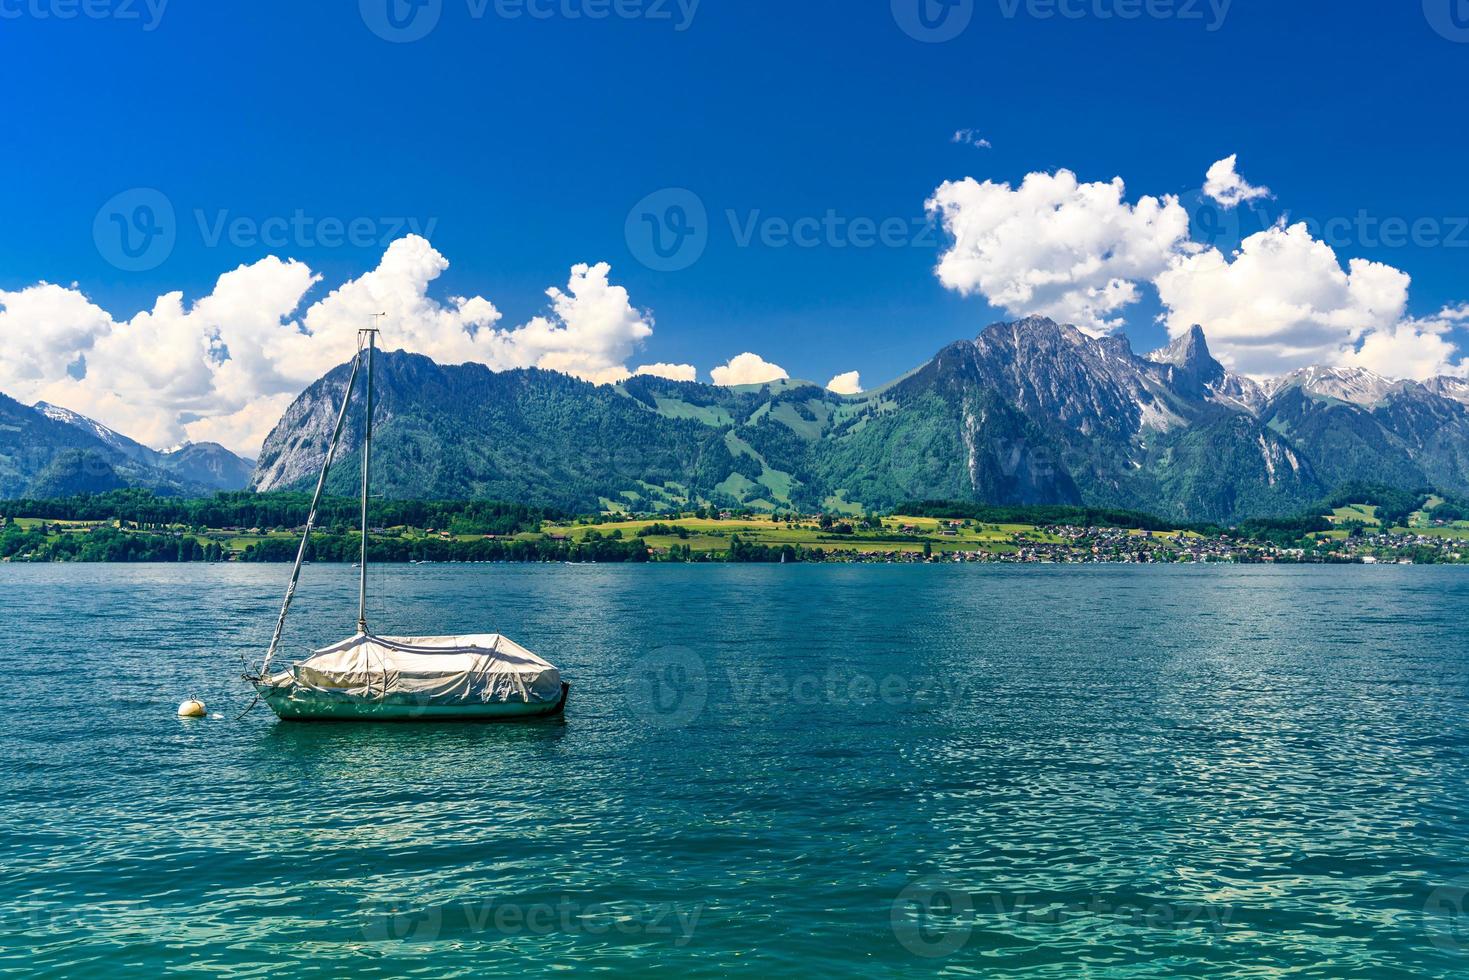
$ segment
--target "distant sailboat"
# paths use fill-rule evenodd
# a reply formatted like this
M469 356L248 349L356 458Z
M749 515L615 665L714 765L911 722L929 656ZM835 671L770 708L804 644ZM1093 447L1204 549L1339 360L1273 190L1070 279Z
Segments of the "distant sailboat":
M413 721L442 720L513 720L563 713L569 690L556 667L502 635L488 634L425 637L374 636L366 621L368 498L371 453L373 360L377 329L359 330L359 345L310 508L298 553L271 642L260 669L246 678L275 713L283 720ZM338 445L354 385L365 359L365 418L362 458L360 582L357 633L273 674L268 669L278 649L329 470Z

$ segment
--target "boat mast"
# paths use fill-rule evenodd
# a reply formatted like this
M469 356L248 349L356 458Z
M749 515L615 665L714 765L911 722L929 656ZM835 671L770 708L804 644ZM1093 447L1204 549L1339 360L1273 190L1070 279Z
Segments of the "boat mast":
M294 596L327 477L336 452L361 363L360 335L359 350L354 358L335 423L312 499L292 572L267 653L259 671L261 677L266 676L269 665L277 650L282 636L284 624Z
M368 504L372 425L373 358L378 319L387 314L373 314L374 327L363 329L367 340L366 382L365 389L365 417L362 459L361 496L361 539L358 632L364 634L368 633L366 617L367 569L367 544L369 525Z

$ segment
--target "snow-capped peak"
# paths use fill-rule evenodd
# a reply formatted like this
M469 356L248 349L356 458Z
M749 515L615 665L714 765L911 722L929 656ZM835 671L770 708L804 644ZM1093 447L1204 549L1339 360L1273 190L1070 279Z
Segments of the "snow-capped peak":
M1313 366L1296 370L1277 379L1270 385L1271 394L1297 386L1307 393L1370 408L1385 402L1389 393L1400 384L1364 368Z
M98 422L72 410L43 401L38 401L32 407L52 420L84 429L110 445L122 448L122 443L131 441Z

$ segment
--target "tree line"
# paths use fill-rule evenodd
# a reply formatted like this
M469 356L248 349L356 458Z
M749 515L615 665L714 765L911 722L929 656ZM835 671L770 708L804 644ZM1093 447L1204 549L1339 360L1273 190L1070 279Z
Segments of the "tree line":
M25 530L9 518L0 534L0 558L55 562L205 562L226 560L226 551L216 542L201 542L191 536L147 533L130 533L105 525L80 533L49 535L44 524Z
M147 489L132 488L63 498L27 499L0 502L0 511L11 517L77 521L125 521L143 527L184 526L194 528L290 528L304 526L310 507L310 494L291 492L256 493L248 491L221 492L206 498L163 497ZM496 501L438 501L371 499L367 510L371 526L407 526L445 530L460 534L509 534L538 529L543 521L563 519L566 515L553 509ZM360 499L326 495L318 508L317 527L355 527L360 520Z

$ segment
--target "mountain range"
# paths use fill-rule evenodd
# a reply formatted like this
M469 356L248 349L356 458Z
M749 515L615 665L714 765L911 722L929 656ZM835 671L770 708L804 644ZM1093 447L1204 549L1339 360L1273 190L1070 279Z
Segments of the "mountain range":
M652 512L705 505L772 510L855 512L887 509L909 500L948 499L1000 504L1077 504L1142 510L1182 520L1225 522L1298 513L1345 484L1364 482L1469 495L1469 380L1443 377L1424 382L1396 381L1356 368L1308 368L1263 382L1231 374L1212 355L1199 327L1157 351L1138 356L1124 336L1097 338L1047 318L993 324L888 385L857 395L839 395L810 382L787 380L739 388L640 376L602 387L538 368L496 372L478 363L449 366L403 351L379 353L375 376L374 491L395 498L508 500L575 511L622 509ZM351 366L341 365L302 391L271 432L255 465L212 442L156 451L75 412L42 402L30 407L0 394L0 497L59 496L139 485L169 494L310 488L320 467ZM360 403L348 418L330 489L354 494L361 433Z
M254 464L215 443L189 443L170 451L153 450L79 413L43 402L30 407L0 393L0 499L20 497L54 497L101 492L127 486L147 487L166 494L199 494L246 487Z
M1138 356L1124 336L1097 337L1041 317L989 326L974 339L951 344L922 366L883 388L848 397L800 380L730 388L641 376L603 387L537 368L496 372L477 364L446 366L403 351L380 354L376 376L374 488L390 497L497 498L580 511L611 508L654 511L698 504L801 511L885 509L907 500L940 498L1005 504L1076 503L1144 510L1179 519L1224 521L1296 513L1346 483L1367 481L1410 489L1428 486L1469 494L1469 383L1457 378L1396 382L1357 368L1309 368L1263 383L1229 373L1212 355L1199 327L1157 352ZM344 364L306 388L266 439L250 485L257 490L308 487L320 466L350 368ZM331 489L351 493L361 413L351 413Z

